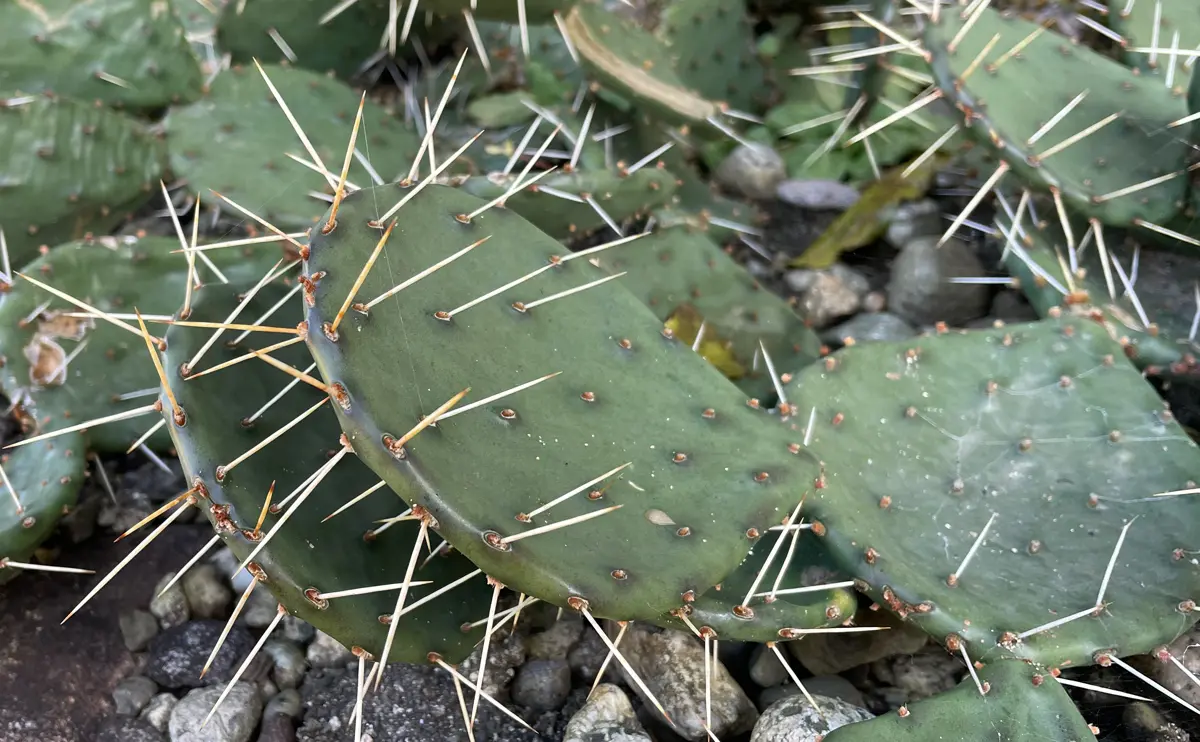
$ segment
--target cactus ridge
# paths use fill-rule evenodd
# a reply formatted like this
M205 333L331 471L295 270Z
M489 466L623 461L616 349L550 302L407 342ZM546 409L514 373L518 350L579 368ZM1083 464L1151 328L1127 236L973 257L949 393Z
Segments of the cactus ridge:
M31 443L0 454L0 464L12 489L0 479L0 585L19 574L19 569L4 567L3 561L29 562L38 546L53 532L59 521L75 504L83 481L86 462L86 444L82 433L69 433L58 438ZM20 504L14 501L14 492Z
M1064 201L1085 216L1113 225L1132 225L1140 221L1163 225L1181 209L1189 182L1183 171L1189 144L1166 125L1186 115L1185 103L1155 79L1148 79L1083 46L1050 33L1039 33L1039 25L986 8L971 24L954 10L927 24L923 41L932 57L931 68L940 92L965 114L966 132L985 145L996 147L1005 164L1025 181L1044 189L1058 189ZM1056 84L1040 94L1027 93L1027 81L1053 70ZM1071 102L1086 91L1086 96L1034 143L1029 143ZM1098 125L1082 139L1059 150L1059 145ZM1152 182L1174 173L1178 174L1157 183Z
M1172 640L1197 620L1191 602L1200 583L1192 566L1174 551L1200 539L1200 502L1186 497L1152 497L1157 493L1186 489L1200 466L1200 452L1106 331L1092 322L1073 318L848 348L801 372L789 394L802 410L815 406L811 448L825 463L824 485L806 502L805 511L820 523L835 563L868 586L872 596L943 642L954 635L970 643L981 660L1012 655L1054 666L1090 664L1097 653L1139 654ZM1098 604L1104 610L1022 638L1022 634ZM1100 582L1119 540L1122 545L1103 591Z
M294 616L304 619L348 647L360 647L380 660L389 628L379 618L394 613L398 590L324 600L318 594L403 582L419 528L415 521L400 522L372 537L364 534L381 520L398 516L407 508L384 489L327 522L321 522L350 499L375 485L380 480L352 455L345 455L306 498L297 493L316 470L340 449L338 423L326 405L240 464L228 466L321 400L323 393L300 383L251 422L245 422L288 385L288 377L272 366L252 360L214 374L185 379L179 371L209 339L213 331L173 325L166 333L167 349L163 357L172 389L187 418L184 426L177 425L169 398L162 396L163 414L190 484L203 486L202 510L239 561L248 559L255 548L266 542L248 568ZM425 663L428 652L437 652L453 663L462 659L481 637L481 629L463 632L460 625L486 617L491 590L481 575L401 617L389 660ZM432 583L411 588L406 601L409 605L475 570L460 554L439 554L415 571L413 579ZM196 293L190 320L223 322L250 286L211 284ZM253 334L233 348L220 341L209 348L199 365L207 368L268 344ZM248 317L260 315L286 294L284 288L273 283L258 292L242 312ZM300 346L290 346L271 353L278 360L304 370L312 361ZM272 507L259 532L254 530L267 496L273 488ZM218 466L226 469L218 479ZM272 534L286 514L287 520Z
M788 450L786 437L689 347L665 336L652 315L614 281L537 306L529 306L605 277L585 261L553 260L562 247L516 214L496 208L466 219L485 202L453 189L431 185L407 202L382 255L355 295L363 304L483 238L478 247L365 313L351 309L334 335L331 324L380 238L379 211L407 194L403 186L384 186L347 196L331 233L314 230L305 272L317 288L309 298L307 339L324 377L345 395L336 412L359 456L411 504L424 506L449 542L502 584L560 606L580 597L600 616L650 620L683 603L684 593L700 594L734 571L766 527L784 518L816 473L805 458ZM539 380L543 381L426 428L404 447L395 442L431 411L466 388L473 390L460 407ZM450 312L535 270L541 273L455 315ZM508 538L585 515L592 519L539 535L503 543Z

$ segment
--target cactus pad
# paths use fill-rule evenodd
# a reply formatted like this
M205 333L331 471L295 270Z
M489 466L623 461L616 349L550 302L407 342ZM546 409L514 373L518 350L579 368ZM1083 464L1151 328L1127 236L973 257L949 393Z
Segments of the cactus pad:
M19 574L18 568L4 568L3 561L7 559L20 562L28 562L36 549L54 530L59 521L74 505L83 481L87 450L83 436L78 433L69 433L54 439L36 442L18 448L0 451L0 464L12 487L11 491L0 478L0 585ZM15 490L21 507L19 513L12 494Z
M199 94L202 81L200 68L173 8L161 0L103 0L99 2L79 2L75 0L42 0L38 2L6 2L0 5L0 96L50 93L89 102L94 100L140 108L152 108L193 99Z
M384 186L348 196L329 235L314 229L306 270L315 287L308 314L308 341L324 377L339 390L338 416L358 454L405 499L428 510L449 542L502 584L560 606L584 599L598 616L651 620L710 588L736 569L765 528L783 519L814 480L815 468L802 453L788 452L789 438L686 345L664 335L654 316L614 280L565 296L606 276L585 260L571 261L558 244L512 211L494 209L466 218L485 202L455 189L433 185L417 194L400 186ZM331 325L382 235L374 220L408 194L389 242L355 296L366 314L352 308L334 334ZM424 429L405 446L397 441L419 421L469 386L471 391L457 406L465 412ZM478 246L384 301L368 306L384 292L485 238ZM467 309L455 310L534 271L540 273ZM584 517L558 530L531 535L534 529Z
M1048 672L1020 661L1004 660L990 663L978 671L980 683L986 683L987 693L981 696L973 679L968 677L951 691L904 706L901 711L841 727L825 735L826 742L873 742L880 739L895 740L899 742L924 742L928 740L953 739L965 742L1088 742L1096 736L1059 682Z
M0 215L12 263L17 267L34 258L38 245L51 245L110 230L130 211L145 200L161 174L165 151L161 141L147 133L136 121L107 109L61 99L23 98L0 102Z
M756 55L753 28L744 0L673 0L663 11L655 35L666 43L674 56L674 67L683 81L699 94L713 101L721 101L743 111L758 111L765 105L764 94L769 91L765 79L766 70Z
M165 121L169 136L171 170L187 180L193 190L211 198L210 189L224 195L283 229L301 229L309 227L327 206L308 195L311 190L330 190L321 175L289 159L288 152L306 159L310 158L257 69L235 67L216 77L204 99L185 107L172 109ZM308 71L276 66L263 67L330 171L339 172L361 95L341 82ZM384 178L406 173L419 146L419 138L379 106L368 99L356 146ZM369 173L357 162L351 164L349 182L361 187L371 185Z
M1095 653L1138 654L1170 641L1196 621L1192 603L1200 586L1200 575L1176 552L1200 542L1200 500L1152 495L1194 487L1200 452L1105 329L1089 321L1069 319L848 348L803 371L788 392L801 413L793 425L804 428L809 407L816 407L810 449L823 460L825 485L805 502L805 513L820 522L832 558L882 604L946 643L956 635L969 642L975 659L1018 656L1052 666L1090 664ZM1102 598L1106 609L1037 633L1018 636L1096 605L1107 566L1129 524ZM953 578L990 519L991 525L964 571Z
M182 428L173 423L170 401L163 395L164 414L189 482L204 484L208 499L200 502L211 523L237 557L244 560L291 509L284 501L341 448L336 420L325 406L217 480L217 467L229 464L321 400L322 393L300 382L251 424L243 423L289 384L289 377L271 366L254 360L185 381L177 371L207 342L213 330L175 326L167 330L164 363L174 392L188 419ZM289 610L349 647L358 646L380 659L388 628L379 618L394 613L397 591L320 600L307 597L305 591L327 592L403 582L418 530L416 522L400 522L371 539L363 535L381 520L402 514L406 506L384 488L325 523L321 520L379 480L352 455L345 455L303 502L295 495L296 510L253 559L267 579L264 586ZM452 663L461 660L480 637L481 631L462 632L461 624L486 618L491 591L482 575L402 617L389 660L425 663L427 652L436 651ZM432 584L411 588L406 603L411 604L475 569L459 555L438 555L416 571L414 580L429 580ZM239 301L236 288L214 283L197 292L191 320L222 322ZM279 339L277 335L253 335L233 349L218 341L204 356L201 367L226 361ZM259 315L285 294L281 287L267 286L243 309L246 320ZM312 362L302 348L292 346L272 353L277 359L303 369ZM283 507L267 515L259 535L252 534L268 493L274 482L273 503Z
M1025 181L1060 191L1063 199L1083 214L1113 225L1129 225L1141 220L1155 224L1165 224L1182 206L1189 181L1184 171L1189 144L1165 125L1187 114L1182 97L1171 94L1158 79L1146 78L1093 51L1054 34L1040 32L1038 25L984 7L970 26L957 7L926 26L925 45L932 55L932 70L941 93L966 114L967 132L983 143L996 146L1005 163ZM1080 94L1088 94L1033 145L1027 143ZM1099 128L1060 150L1057 146L1101 123ZM1045 88L1029 88L1029 79L1053 79ZM1179 174L1159 182L1154 181L1174 173Z
M4 363L0 364L0 391L21 407L23 415L33 420L37 434L49 432L151 403L154 395L117 399L121 396L157 388L158 379L141 338L103 320L65 316L80 309L27 281L17 279L11 290L0 295L0 348L4 348ZM120 241L110 238L60 245L21 269L25 274L107 312L126 313L136 308L146 315L171 315L180 308L187 281L187 264L176 240L158 237ZM94 451L122 453L152 425L146 416L97 426L88 431L88 440ZM215 251L212 260L231 278L254 279L256 261L244 261L232 251ZM146 442L153 450L164 451L170 444L166 431L159 431ZM197 260L197 274L202 281L216 281L205 265Z
M1191 51L1200 46L1200 7L1188 0L1156 0L1152 2L1131 3L1127 0L1108 0L1108 21L1111 28L1125 38L1125 57L1126 63L1156 77L1161 84L1165 84L1170 64L1175 64L1171 82L1173 88L1186 89L1191 78L1194 61L1190 61ZM1134 49L1150 48L1169 49L1174 43L1181 53L1148 53Z

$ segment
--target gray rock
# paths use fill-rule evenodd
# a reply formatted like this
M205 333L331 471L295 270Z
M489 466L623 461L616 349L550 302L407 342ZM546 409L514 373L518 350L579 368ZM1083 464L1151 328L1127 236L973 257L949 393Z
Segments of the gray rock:
M1146 657L1137 665L1141 670L1162 685L1193 706L1200 706L1200 688L1181 670L1172 662ZM1167 647L1170 654L1178 659L1188 671L1194 675L1200 674L1200 652L1194 650L1188 651L1189 647L1200 643L1200 624L1185 632Z
M792 205L813 210L824 210L845 211L854 205L861 198L858 190L841 182L829 180L789 179L778 184L776 188L776 198Z
M257 742L294 742L296 738L296 725L302 711L302 701L298 691L293 689L284 691L270 700L263 713L263 717Z
M988 313L990 317L1001 320L1007 323L1014 323L1034 321L1038 319L1038 314L1019 291L1009 289L998 292L993 299Z
M770 199L776 197L776 189L786 176L786 165L781 156L769 146L762 144L754 144L750 146L740 145L734 149L719 166L716 173L716 179L723 187L752 199Z
M278 627L279 635L302 646L307 645L314 638L316 630L312 625L302 619L287 614L282 620Z
M366 697L363 706L363 737L370 735L377 742L466 742L467 738L452 677L437 666L393 663L388 665L379 688ZM355 733L349 721L357 698L357 672L329 672L309 673L300 691L306 707L302 726L297 731L298 742L347 742ZM474 739L510 742L546 742L482 701L479 707Z
M193 689L177 703L171 715L169 726L171 742L249 742L258 724L262 713L262 701L256 688L251 683L237 682L202 730L201 725L212 710L224 689L224 685Z
M1127 739L1145 742L1190 742L1190 734L1168 720L1154 707L1144 702L1133 702L1126 707L1122 715L1122 721Z
M776 654L764 645L759 645L754 648L749 665L749 675L754 682L761 687L766 688L784 683L789 678L786 669L781 663Z
M754 727L750 742L818 742L829 732L845 725L874 718L869 711L848 704L838 699L821 696L813 696L821 711L813 707L803 695L792 695L779 700L764 712Z
M658 631L640 624L631 624L621 647L627 661L673 720L672 730L687 740L709 739L706 729L706 683L703 644L690 635L675 631ZM757 709L720 661L711 666L711 707L712 731L718 738L733 737L750 729L758 717ZM642 692L632 680L627 678L626 685ZM642 698L648 705L652 703L648 698Z
M139 718L148 723L160 732L167 732L171 713L178 700L172 693L160 693L155 695L142 711Z
M871 662L870 673L879 685L898 689L903 695L896 694L891 697L899 699L900 703L907 703L930 697L951 689L967 674L967 670L958 657L950 655L941 647L931 646L915 654L897 655Z
M571 689L571 670L565 659L530 660L520 667L512 684L511 691L513 701L518 705L539 711L546 711L560 708L566 701Z
M886 310L886 294L881 291L871 291L864 295L862 305L863 311L870 313L878 313Z
M281 689L293 689L298 688L306 670L305 652L297 643L283 639L271 639L264 645L263 652L271 658L274 664L272 675L275 685Z
M569 651L567 659L574 675L585 683L589 685L594 681L610 651L595 631L590 628L582 633L580 640ZM611 677L610 670L606 670L606 677Z
M802 679L805 689L812 695L839 699L857 707L868 707L864 694L845 678L838 675L829 675ZM785 684L764 689L759 695L757 701L760 710L765 710L781 699L794 695L804 695L799 687L789 682Z
M189 620L190 616L187 600L181 584L177 582L164 592L162 592L167 583L174 577L175 572L169 572L160 579L154 590L154 595L149 606L149 611L158 619L160 626L164 629L168 629L182 625Z
M286 716L297 720L302 715L303 707L302 698L299 691L294 689L289 689L281 692L272 698L268 703L264 712L264 719L276 715Z
M89 739L89 742L164 742L164 736L151 725L141 720L124 717L113 717L102 722Z
M957 277L976 277L984 275L984 268L970 246L960 240L952 238L939 248L936 237L914 239L907 243L894 262L888 287L888 304L890 311L916 325L932 324L941 320L952 326L959 326L984 315L988 308L990 291L987 285L950 283L950 279Z
M72 544L79 544L91 538L95 534L99 514L104 502L99 495L81 499L60 521L60 528L66 532Z
M330 636L320 631L316 631L314 638L306 650L306 660L308 665L313 668L327 668L342 667L355 661L354 655L347 649Z
M158 691L157 684L152 680L144 676L136 675L121 680L112 691L112 695L117 714L130 717L137 716L149 703Z
M923 237L940 237L949 224L942 218L942 206L935 200L923 200L902 204L894 210L885 234L885 240L895 248L901 249L911 241Z
M233 598L233 592L217 567L211 564L199 564L190 569L181 580L183 590L192 616L201 619L223 618Z
M571 719L566 728L563 742L652 742L637 720L629 700L619 687L606 683L598 685L587 702Z
M208 562L217 567L219 571L230 583L235 593L239 595L246 590L253 579L252 575L246 570L237 571L240 560L226 547L221 547L209 558Z
M278 602L266 588L257 588L252 592L237 622L254 629L265 629L274 619L278 611Z
M571 649L582 635L585 627L581 615L565 614L546 631L532 635L527 642L527 651L529 659L566 659Z
M526 656L525 643L522 636L505 632L496 632L490 641L487 662L487 667L481 687L483 691L494 697L502 696L504 690L512 680L516 673L516 669L524 663ZM482 642L459 667L460 672L473 682L479 684L478 672L482 655Z
M884 657L900 654L911 654L920 650L928 641L927 634L893 618L885 611L860 613L856 624L863 626L886 626L889 630L841 634L812 634L799 641L791 641L786 643L793 656L813 675L834 675Z
M224 627L221 621L193 621L160 633L150 644L145 671L146 675L163 687L169 689L188 688L228 682L255 642L254 636L246 629L237 625L232 627L206 676L201 680L200 673L208 657L219 638Z
M903 319L889 312L861 313L821 334L827 340L844 343L848 337L857 342L888 341L907 339L917 335L917 331Z
M133 653L144 650L159 631L158 619L152 614L146 611L135 609L130 611L122 612L119 617L119 625L126 648Z
M851 315L858 311L861 306L862 296L868 289L866 279L845 267L839 270L830 269L810 272L816 274L810 279L797 276L798 271L792 271L784 275L789 286L808 285L799 302L799 310L802 316L809 320L814 327L820 328L839 318Z

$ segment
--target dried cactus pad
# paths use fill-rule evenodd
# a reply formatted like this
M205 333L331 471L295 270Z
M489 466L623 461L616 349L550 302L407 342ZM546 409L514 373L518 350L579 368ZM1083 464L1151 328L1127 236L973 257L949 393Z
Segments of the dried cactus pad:
M327 206L309 195L312 190L332 190L321 175L287 157L288 153L311 159L259 72L253 67L235 67L217 76L203 98L192 105L172 109L165 120L172 171L187 180L192 190L211 200L211 190L226 196L284 230L308 228ZM331 173L340 171L361 95L342 82L313 72L266 64L262 66ZM367 100L356 146L381 176L389 178L407 172L419 145L419 137L372 100ZM352 162L348 180L359 187L371 184L370 173L357 160Z
M511 211L495 208L467 218L485 202L453 188L432 185L421 192L395 185L355 192L342 203L334 230L314 229L306 271L311 285L307 339L325 379L339 385L338 417L360 456L405 499L430 511L448 541L502 584L560 606L583 599L602 617L650 620L702 593L734 571L766 528L782 520L815 479L815 465L787 448L791 439L687 345L663 334L662 323L618 283L583 259L572 260L557 242ZM367 314L352 308L333 333L333 323L384 233L377 225L392 205L409 197L380 256L354 296ZM404 434L467 387L470 391L449 414L402 445ZM375 298L411 279L402 291L375 304ZM535 529L569 522L559 530L535 533Z
M164 415L190 483L202 483L208 496L199 505L237 558L245 561L258 546L266 544L252 560L267 589L289 610L349 647L358 646L380 659L389 628L379 618L394 613L398 590L322 600L319 594L403 582L419 528L414 521L399 522L373 537L364 536L382 520L400 515L407 506L384 488L328 521L321 522L348 501L380 482L353 454L345 455L306 497L302 486L339 448L340 429L327 404L244 461L231 466L237 459L321 401L322 393L299 382L262 414L254 415L289 385L290 377L266 363L253 360L185 381L178 372L210 338L214 330L174 326L167 331L164 361L175 396L187 416L182 428L174 422L170 400L163 394ZM460 626L487 616L491 591L482 575L402 615L389 660L421 663L434 650L453 662L463 659L480 637L481 629L464 632ZM410 606L476 569L458 554L441 554L416 570L413 580L431 582L411 589L405 601ZM197 292L191 321L224 322L249 286L212 284ZM229 331L203 355L196 369L203 370L276 342L280 336L256 333L230 349L225 342L241 334ZM257 294L240 314L247 321L260 316L286 294L283 288L272 284ZM292 346L272 353L279 360L305 370L312 362L301 346ZM273 507L257 535L254 530L271 486ZM227 470L221 480L216 475L221 465Z
M1187 190L1186 162L1189 144L1179 131L1166 125L1187 115L1183 95L1173 95L1159 79L1142 76L1112 60L1020 18L984 8L969 20L957 6L926 25L924 42L932 56L931 67L940 92L966 115L966 132L984 144L997 147L1007 166L1025 181L1061 191L1062 198L1081 213L1109 224L1164 223L1180 210ZM1082 95L1065 116L1055 117ZM1029 86L1032 79L1043 80L1043 85Z
M136 335L101 319L71 316L78 308L43 288L18 278L9 292L0 294L0 391L21 408L40 434L109 416L154 402L143 393L159 386L143 340ZM170 316L179 309L185 291L188 267L177 240L160 237L118 239L108 238L58 245L20 270L27 276L80 299L105 312L126 313L136 308L146 315ZM123 453L152 425L143 417L99 425L86 432L93 451ZM231 250L212 252L212 259L231 278L255 279L256 261L246 261ZM160 452L171 446L166 431L159 431L146 444ZM213 273L198 260L196 273L201 281L217 281Z
M5 560L28 562L37 548L54 530L59 521L75 504L79 490L82 486L87 453L85 440L80 433L69 433L54 439L37 442L0 452L0 462L11 488L0 477L0 585L19 574L19 569L4 567Z
M0 211L12 265L19 266L34 258L37 247L83 238L88 232L105 233L150 195L161 174L165 157L165 144L133 119L108 109L68 100L27 97L0 101Z
M815 406L811 448L825 464L825 486L806 501L804 512L821 523L832 558L880 602L944 642L967 639L977 659L1017 656L1053 666L1090 664L1097 653L1139 654L1170 641L1196 621L1192 602L1200 592L1200 574L1179 550L1194 550L1200 541L1200 501L1193 496L1154 497L1160 493L1196 487L1200 451L1101 325L1072 318L853 347L801 372L788 394L803 413ZM1105 610L1036 632L1053 621L1095 608L1099 599ZM803 428L807 414L792 421Z
M140 108L160 107L198 97L202 81L200 65L186 38L183 26L169 3L159 0L99 0L87 3L76 0L46 0L24 2L16 0L0 4L0 96L49 93L88 102L94 101Z
M902 711L843 726L824 736L827 742L872 742L883 739L905 742L951 739L967 742L1088 742L1096 737L1062 686L1050 673L1020 661L1004 660L988 664L978 671L979 683L986 683L987 692L982 696L974 680L968 677L951 691L904 706Z

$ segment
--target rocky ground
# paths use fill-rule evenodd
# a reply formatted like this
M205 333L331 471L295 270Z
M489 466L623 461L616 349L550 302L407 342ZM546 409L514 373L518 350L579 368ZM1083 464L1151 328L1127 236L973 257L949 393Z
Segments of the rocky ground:
M358 662L346 649L300 620L286 618L205 727L200 724L276 612L266 591L254 592L205 677L199 673L245 585L230 578L235 560L225 549L214 550L164 592L176 571L212 536L199 514L182 518L65 626L58 623L95 583L95 577L30 572L0 588L0 742L292 742L353 741ZM758 197L773 220L738 253L765 285L794 300L830 345L912 337L940 321L959 328L1034 320L1035 314L1018 292L1000 283L954 283L956 277L999 277L999 246L979 230L934 247L949 222L944 215L958 197L952 177L929 196L893 210L883 239L822 271L778 269L790 256L800 254L859 194L836 183L782 180L769 156L759 156L721 168L726 187ZM517 627L499 630L491 646L484 687L529 727L482 703L474 737L480 741L661 742L707 739L703 645L688 635L631 625L620 644L626 658L675 721L670 727L614 661L592 691L608 650L581 618L548 608L526 609ZM891 629L864 635L813 636L779 645L788 668L766 646L721 641L710 687L713 732L723 742L813 742L829 728L887 712L955 686L968 672L960 660L865 602L857 623L883 623ZM103 575L133 548L137 539L113 543L114 537L185 487L176 461L154 462L135 456L104 461L105 478L93 472L79 506L52 544L61 563L86 566ZM437 666L392 665L362 708L364 739L401 742L466 740L454 679ZM1154 702L1133 702L1089 691L1073 694L1103 740L1174 742L1200 737L1198 717L1115 669L1069 671L1075 679L1146 695ZM1170 665L1147 663L1142 669L1199 707L1200 688ZM1178 271L1144 255L1144 291L1167 291ZM1200 655L1184 651L1200 643L1200 631L1183 636L1171 651L1200 673ZM817 714L791 679L793 673L817 699L824 716ZM469 677L478 678L477 655L460 667ZM1191 402L1176 410L1186 424Z

